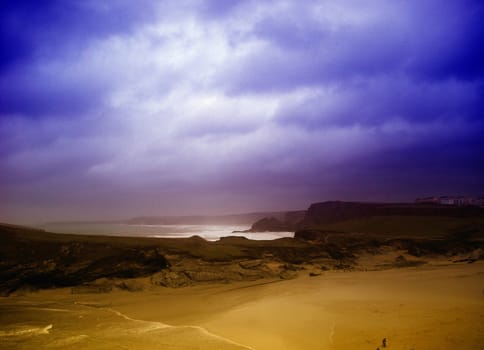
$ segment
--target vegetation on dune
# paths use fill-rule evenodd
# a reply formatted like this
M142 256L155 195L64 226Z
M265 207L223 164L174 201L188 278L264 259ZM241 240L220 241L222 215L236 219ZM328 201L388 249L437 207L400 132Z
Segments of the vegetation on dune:
M481 209L426 207L407 205L328 202L311 206L298 226L294 239L289 238L267 241L255 241L240 237L227 237L215 242L209 242L197 236L186 238L152 238L57 234L34 229L0 224L0 293L5 295L22 288L43 288L88 285L100 279L121 279L143 277L150 277L153 284L171 287L180 287L198 283L223 283L245 280L291 278L304 269L315 275L326 269L358 269L360 256L396 255L393 259L384 264L385 268L394 267L417 266L424 263L426 258L439 256L451 261L470 262L484 258L484 217ZM281 222L274 219L259 222L266 231L273 223L279 230ZM290 219L301 219L299 213Z

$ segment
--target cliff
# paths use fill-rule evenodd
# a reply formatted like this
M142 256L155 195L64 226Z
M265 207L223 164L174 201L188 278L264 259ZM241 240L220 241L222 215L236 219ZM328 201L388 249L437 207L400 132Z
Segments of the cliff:
M305 217L307 211L292 211L290 212L286 212L283 216L278 218L273 216L267 217L262 218L254 223L252 225L250 229L243 232L289 232L294 231L299 228Z
M394 203L371 203L331 201L312 204L307 211L305 217L298 226L296 230L312 230L346 232L356 232L386 234L411 235L411 236L420 235L428 237L433 236L444 236L454 232L473 232L477 234L484 234L484 209L479 207L460 207L432 204Z
M315 203L310 206L303 221L302 225L306 227L321 224L329 224L349 220L379 216L424 216L466 218L484 216L484 209L479 207L472 206L462 207L434 204L395 203L376 203L354 202L329 201L327 202Z
M136 289L126 279L149 277L152 284L168 287L180 287L202 283L225 283L235 281L266 279L285 279L293 277L305 269L316 275L323 269L359 269L359 257L366 255L376 256L396 252L411 262L402 263L402 258L388 266L398 266L422 263L429 257L442 257L447 260L471 262L484 257L484 209L476 207L456 207L437 205L386 203L325 202L312 204L306 212L290 212L278 217L263 218L252 224L251 232L272 231L295 231L295 239L288 238L271 241L253 241L239 237L228 237L216 242L209 242L195 236L187 239L166 239L55 234L36 229L0 224L0 294L7 295L18 290L71 286L74 293L84 290L105 292L113 288Z

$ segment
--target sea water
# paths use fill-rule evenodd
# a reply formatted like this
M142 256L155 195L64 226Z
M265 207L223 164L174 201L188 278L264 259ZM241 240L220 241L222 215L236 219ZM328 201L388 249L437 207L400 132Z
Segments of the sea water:
M242 236L254 240L271 240L286 237L294 237L294 232L260 232L256 233L236 232L232 232L246 230L250 227L239 225L145 225L117 223L56 223L41 225L39 227L49 232L60 233L96 235L122 236L143 237L168 238L185 238L193 236L199 236L209 241L214 241L218 240L222 237L233 236Z

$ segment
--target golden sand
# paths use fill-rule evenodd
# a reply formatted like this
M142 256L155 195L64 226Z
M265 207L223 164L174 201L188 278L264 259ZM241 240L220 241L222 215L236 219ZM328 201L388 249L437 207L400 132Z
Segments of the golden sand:
M258 350L285 349L289 350L344 349L382 349L382 339L387 338L387 349L415 350L482 349L484 342L484 262L477 262L472 264L430 265L421 267L361 272L330 271L316 277L302 276L290 281L240 283L200 286L177 289L151 287L141 292L114 291L106 294L71 294L69 289L58 289L0 299L0 349L36 349L43 348L76 349L254 349Z

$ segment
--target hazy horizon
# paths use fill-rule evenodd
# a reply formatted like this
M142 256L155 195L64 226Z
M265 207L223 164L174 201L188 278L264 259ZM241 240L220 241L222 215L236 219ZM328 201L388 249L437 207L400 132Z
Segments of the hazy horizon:
M49 1L1 1L0 12L0 221L23 224L78 220L108 220L141 216L176 215L210 215L306 209L311 203L329 200L375 201L413 201L416 197L450 195L480 196L484 194L484 96L483 3L478 1L318 1L173 1Z

